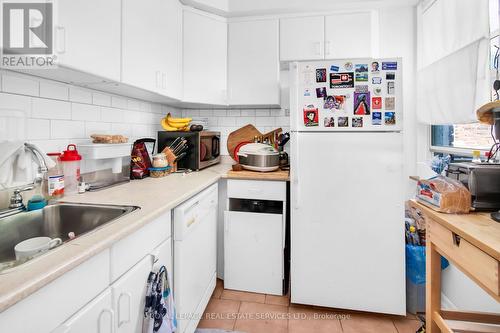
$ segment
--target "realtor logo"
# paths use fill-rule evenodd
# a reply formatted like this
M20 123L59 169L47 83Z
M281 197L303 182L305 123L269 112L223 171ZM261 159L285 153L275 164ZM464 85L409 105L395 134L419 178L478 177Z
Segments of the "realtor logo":
M2 58L2 66L7 67L25 68L32 67L53 67L54 58L53 55L53 4L44 2L35 2L33 3L3 3L3 15Z

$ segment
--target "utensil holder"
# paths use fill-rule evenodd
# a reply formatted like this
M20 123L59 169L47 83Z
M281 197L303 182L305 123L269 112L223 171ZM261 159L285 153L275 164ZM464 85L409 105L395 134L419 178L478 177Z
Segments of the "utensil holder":
M175 155L169 147L166 147L162 152L165 154L169 165L171 168L169 171L170 173L178 171L177 170L177 162L175 162L176 157Z

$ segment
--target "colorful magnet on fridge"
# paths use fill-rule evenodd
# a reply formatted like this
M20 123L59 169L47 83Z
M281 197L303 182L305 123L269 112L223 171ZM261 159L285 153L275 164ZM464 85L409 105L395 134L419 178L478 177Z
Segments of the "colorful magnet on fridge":
M393 72L387 72L386 75L386 80L395 80L395 73Z
M369 89L368 85L356 85L355 88L355 92L361 93L365 93L369 91Z
M395 83L394 81L391 81L387 82L387 94L390 95L394 95L395 91Z
M355 81L365 82L368 81L368 65L366 64L356 64L355 67Z
M382 88L380 87L376 87L373 89L374 95L376 95L378 96L382 94Z
M374 60L371 64L371 73L374 74L378 74L380 71L380 67L379 62L375 61Z
M363 127L363 117L353 117L352 120L352 127L360 128Z
M304 91L304 97L309 97L311 96L311 92L310 89L306 88Z
M363 93L356 93L355 91L354 96L354 114L357 115L370 115L370 94L369 92Z
M333 65L330 66L330 71L334 72L338 72L339 70L339 66Z
M324 127L335 127L335 125L334 118L332 117L325 117L324 120Z
M372 97L372 108L375 109L381 109L382 107L382 97Z
M395 97L386 97L385 100L385 109L388 110L394 110L395 108Z
M353 63L351 62L346 62L344 65L344 69L347 71L351 71L353 68Z
M381 125L382 123L382 113L380 112L373 112L372 115L372 125Z
M327 94L326 89L326 87L320 87L316 88L316 97L319 98L324 98L322 99L326 98Z
M382 78L380 77L372 77L372 84L381 84L382 82Z
M343 110L344 108L345 102L347 97L344 95L335 95L331 96L326 97L324 105L324 109L337 110L335 111Z
M312 105L309 105L303 109L303 117L304 125L307 127L311 127L320 125L319 124L319 119L318 121L319 115L319 110Z
M354 73L352 72L342 72L340 73L330 73L330 88L353 88L354 86Z
M347 117L338 117L338 127L348 127L349 125L349 118Z
M397 62L382 62L382 70L397 70Z
M327 78L326 68L322 68L320 69L316 69L316 82L318 83L322 82L326 82Z
M385 125L395 125L396 123L395 112L385 112L384 115L384 121Z

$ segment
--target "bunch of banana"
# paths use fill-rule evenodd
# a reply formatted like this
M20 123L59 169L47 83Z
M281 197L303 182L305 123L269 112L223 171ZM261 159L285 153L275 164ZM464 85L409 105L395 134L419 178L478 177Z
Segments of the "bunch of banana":
M161 126L167 131L189 131L189 125L192 119L193 118L173 118L169 112L166 117L164 117L161 121Z

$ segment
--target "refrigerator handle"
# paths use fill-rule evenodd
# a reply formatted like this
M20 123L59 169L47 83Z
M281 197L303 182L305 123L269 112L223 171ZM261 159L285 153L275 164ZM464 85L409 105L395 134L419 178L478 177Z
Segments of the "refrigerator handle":
M299 176L299 164L300 156L299 158L298 139L298 132L291 132L291 147L292 151L291 162L291 183L292 189L291 193L292 197L292 206L295 210L299 209L300 197L300 190L299 185L300 187Z

